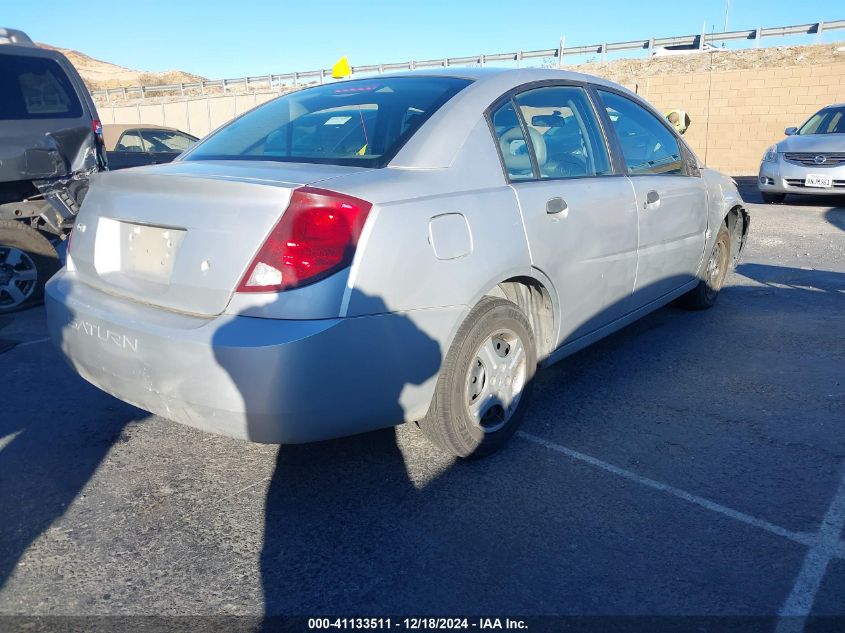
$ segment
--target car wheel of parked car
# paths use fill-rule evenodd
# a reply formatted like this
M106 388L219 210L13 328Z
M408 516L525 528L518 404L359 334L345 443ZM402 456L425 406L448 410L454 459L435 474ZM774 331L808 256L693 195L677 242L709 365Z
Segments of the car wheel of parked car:
M692 310L702 310L712 307L715 303L721 289L730 266L731 241L727 227L723 224L720 229L704 271L704 277L693 290L680 297L679 303L682 307Z
M501 298L485 297L476 305L460 328L443 364L429 412L418 424L425 436L442 449L460 457L481 457L496 451L504 445L520 424L529 399L537 360L533 335L527 317L516 304Z
M0 224L0 314L11 312L26 308L42 302L45 282L61 268L57 251L50 242L35 229L21 222L13 220L2 220Z
M772 193L761 193L764 203L771 204L780 204L784 202L786 194Z

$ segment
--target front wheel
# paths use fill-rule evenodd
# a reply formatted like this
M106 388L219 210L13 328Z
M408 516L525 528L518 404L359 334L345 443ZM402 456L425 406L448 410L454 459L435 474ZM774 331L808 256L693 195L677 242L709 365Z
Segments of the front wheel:
M13 220L1 220L0 225L0 314L10 313L42 302L45 282L60 269L59 258L55 248L44 236L35 229L21 222Z
M703 310L713 306L722 287L730 265L731 243L730 235L725 225L722 225L718 233L704 272L704 277L694 289L679 298L678 302L682 307L692 310Z
M425 437L444 450L459 457L481 457L495 452L507 442L520 424L529 400L537 360L533 334L526 316L516 304L501 298L484 297L470 313L460 329L444 361L429 411L419 425Z

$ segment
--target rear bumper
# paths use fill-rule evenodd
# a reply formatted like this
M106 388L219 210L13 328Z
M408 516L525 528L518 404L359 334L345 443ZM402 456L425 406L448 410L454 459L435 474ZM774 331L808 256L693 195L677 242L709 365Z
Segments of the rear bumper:
M761 162L757 182L759 191L766 193L787 194L824 195L845 195L845 165L834 167L811 167L786 161L780 155L777 162ZM830 188L805 187L803 183L808 174L830 175L834 182L834 186Z
M460 315L456 309L428 310L413 315L393 313L355 318L315 320L281 320L225 315L208 319L178 314L113 297L76 280L74 273L63 270L47 284L46 297L50 335L63 356L83 378L118 398L153 413L200 429L259 442L297 443L321 440L372 430L419 418L427 410L441 362L440 345L436 340Z

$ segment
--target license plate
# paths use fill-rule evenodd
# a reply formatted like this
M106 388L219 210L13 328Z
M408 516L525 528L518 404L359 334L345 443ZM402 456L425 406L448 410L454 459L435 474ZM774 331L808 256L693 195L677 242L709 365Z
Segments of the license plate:
M168 282L172 273L175 257L185 232L177 229L121 223L121 271L126 273L157 282Z
M831 188L833 184L831 176L814 174L808 174L805 179L805 187L826 188Z

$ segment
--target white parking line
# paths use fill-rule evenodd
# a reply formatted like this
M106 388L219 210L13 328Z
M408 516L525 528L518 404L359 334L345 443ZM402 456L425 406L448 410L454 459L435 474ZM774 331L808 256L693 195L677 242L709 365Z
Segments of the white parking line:
M52 340L48 337L44 338L30 341L27 341L17 344L14 349L42 343Z
M830 560L837 556L837 550L841 548L841 538L845 529L845 478L844 476L823 519L819 530L816 534L815 542L807 553L800 571L790 594L782 606L780 613L781 617L799 617L806 618L810 613ZM803 618L800 628L796 628L796 621L780 621L777 631L787 631L803 630Z
M816 535L800 532L795 532L712 501L666 484L642 476L614 465L520 430L517 435L524 439L593 466L648 487L674 496L704 508L803 545L811 547L816 543Z
M614 465L523 431L518 431L517 435L526 440L629 480L671 495L725 516L809 547L802 566L791 592L779 612L781 618L776 629L776 633L799 633L804 630L805 618L809 615L829 563L834 558L845 558L845 543L841 540L845 529L845 476L841 481L836 493L823 519L819 531L815 533L795 532L669 485L642 476Z

